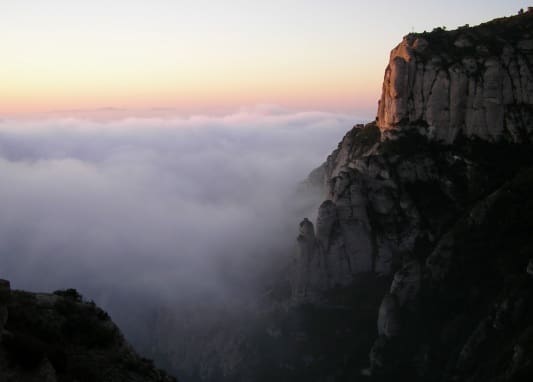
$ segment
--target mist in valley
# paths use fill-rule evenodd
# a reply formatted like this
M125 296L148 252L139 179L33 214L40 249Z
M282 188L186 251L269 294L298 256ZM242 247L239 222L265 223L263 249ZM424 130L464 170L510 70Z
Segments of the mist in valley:
M270 107L260 107L221 117L198 116L186 118L121 118L103 121L77 118L7 119L0 122L0 277L10 279L14 288L46 292L73 287L108 311L130 340L142 350L149 348L157 332L155 316L160 309L170 309L175 315L196 309L209 317L211 307L222 306L234 309L253 300L267 287L274 272L287 266L297 233L297 225L302 216L315 209L314 200L294 196L309 171L321 164L353 122L350 116L316 112L291 112Z

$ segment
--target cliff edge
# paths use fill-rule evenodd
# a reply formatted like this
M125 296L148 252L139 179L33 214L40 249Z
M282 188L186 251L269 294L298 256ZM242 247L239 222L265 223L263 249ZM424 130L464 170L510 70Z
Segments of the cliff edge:
M53 294L31 293L11 289L8 281L0 279L0 381L13 382L99 381L104 382L134 381L153 382L173 382L177 381L162 371L155 368L152 361L138 356L106 313L91 302L85 302L75 290L58 291Z
M432 138L451 144L460 135L492 141L530 142L532 138L533 78L531 69L533 61L533 11L519 16L499 19L471 28L466 26L449 32L439 28L430 33L410 34L391 52L389 64L385 72L381 97L377 115L377 125L383 132L408 125L427 127Z
M313 171L308 181L321 189L325 199L319 208L316 222L305 219L301 222L291 273L291 299L296 306L310 304L319 309L327 309L338 296L361 287L372 295L381 294L380 303L360 309L360 301L344 302L354 316L365 320L350 327L353 348L340 356L348 357L362 350L365 345L358 339L372 315L375 327L373 345L367 348L369 367L351 374L345 370L340 380L355 378L395 378L425 381L525 381L533 375L533 280L531 268L533 261L533 85L533 11L515 16L499 19L471 28L466 26L453 31L436 28L432 33L408 34L392 52L386 70L376 120L369 124L356 126L345 135L338 147L320 168ZM388 285L377 291L378 280ZM328 338L336 338L333 328Z

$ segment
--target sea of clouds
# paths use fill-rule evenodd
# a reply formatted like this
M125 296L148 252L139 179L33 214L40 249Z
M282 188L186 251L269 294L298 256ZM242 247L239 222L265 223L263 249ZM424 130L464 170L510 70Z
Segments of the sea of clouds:
M191 298L204 293L223 296L253 291L265 269L288 260L297 232L297 224L305 212L294 201L296 188L312 169L321 164L355 121L352 116L318 112L290 112L274 108L259 107L224 116L206 116L150 118L121 118L104 121L79 118L4 119L0 121L0 277L9 279L15 288L37 291L51 291L64 288L76 288L118 317L127 317L127 307L142 296L149 300Z

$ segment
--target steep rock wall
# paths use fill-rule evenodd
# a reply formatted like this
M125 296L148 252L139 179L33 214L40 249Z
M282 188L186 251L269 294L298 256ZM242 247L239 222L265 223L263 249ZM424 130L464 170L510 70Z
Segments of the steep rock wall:
M400 44L391 51L389 64L386 68L377 116L377 123L381 130L385 131L409 125L427 125L432 138L451 144L459 134L491 141L531 142L533 131L533 35L526 23L533 23L531 14L523 15L517 26L508 21L492 22L490 26L481 25L475 28L463 28L450 32L438 29L432 33L414 34L407 35Z
M530 308L533 268L531 236L531 188L533 184L533 15L531 11L515 17L499 19L476 27L447 32L439 28L431 33L408 35L392 52L386 72L376 121L365 126L359 125L350 130L324 164L312 173L314 183L321 185L325 200L319 209L315 226L310 243L311 253L320 253L322 282L318 288L304 273L318 270L303 259L309 251L296 252L293 270L301 276L293 279L293 289L306 292L292 295L295 301L325 306L335 286L348 288L357 275L369 272L391 281L379 305L375 306L377 338L370 352L370 368L363 371L368 377L401 376L415 380L515 381L532 374L533 365L530 361L533 312Z
M300 241L293 263L293 290L299 299L315 295L338 285L348 285L355 274L369 272L387 276L400 267L406 254L417 252L425 245L433 245L448 224L474 200L482 197L506 177L502 159L494 158L487 160L482 157L498 145L515 144L521 147L532 142L533 133L533 11L516 17L499 19L473 28L463 27L449 33L439 28L430 33L407 35L399 45L392 50L389 64L385 72L382 94L375 123L358 125L348 132L323 165L311 173L308 183L319 185L326 199L319 209L312 240L305 242L305 251ZM502 163L500 179L490 172L490 167L497 167Z

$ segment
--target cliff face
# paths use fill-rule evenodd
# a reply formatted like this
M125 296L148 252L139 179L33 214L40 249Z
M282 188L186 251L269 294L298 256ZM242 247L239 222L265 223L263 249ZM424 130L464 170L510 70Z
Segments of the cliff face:
M313 299L322 292L338 285L350 284L354 275L362 272L390 273L393 257L391 242L396 241L395 248L402 248L410 238L386 237L371 229L375 220L384 225L392 224L387 215L394 206L394 199L397 194L396 186L382 158L374 154L381 134L375 125L361 126L356 127L346 135L339 146L328 159L326 163L313 174L315 184L319 184L328 198L319 207L316 228L308 219L301 222L294 265L295 275L292 279L293 295L294 299L309 298Z
M533 261L533 175L533 12L497 20L473 28L408 35L393 51L385 75L377 119L374 123L353 127L322 166L311 174L309 182L321 187L326 200L320 206L315 224L308 220L302 221L292 268L292 301L296 304L311 303L318 307L327 307L335 293L352 289L362 275L387 282L389 286L381 291L381 303L374 306L375 343L367 349L370 366L362 372L372 378L399 376L416 380L441 380L498 381L525 380L533 374L533 280L529 266ZM369 311L358 311L361 318Z
M310 175L309 182L320 187L326 199L319 208L316 225L306 219L302 224L294 261L293 294L295 298L309 297L335 286L349 284L354 274L366 272L388 275L397 267L405 253L418 252L425 245L435 243L453 221L477 200L509 179L521 166L528 165L531 158L529 150L533 134L533 12L524 15L496 20L473 28L464 27L450 33L438 28L430 33L408 35L391 53L390 62L385 73L382 94L375 123L356 126L348 133L323 165Z
M318 188L325 199L318 208L316 221L305 219L300 223L287 281L274 274L274 287L247 307L203 308L195 303L193 312L160 312L156 326L158 331L154 355L167 361L168 366L190 381L406 381L529 381L533 372L533 187L533 117L532 60L533 12L498 20L474 28L409 35L391 54L391 61L386 71L377 121L351 128L324 164L310 174L306 186ZM172 338L184 339L178 345Z
M9 282L0 279L0 381L10 382L103 381L138 381L171 382L176 380L155 368L151 361L138 356L126 341L105 312L91 303L83 302L75 290L59 291L54 294L38 294L19 291L11 291Z
M530 12L518 18L498 20L475 28L463 28L450 32L439 30L429 33L408 35L391 53L390 61L385 73L382 95L379 104L377 122L381 130L388 130L403 125L428 125L432 137L450 144L459 134L491 141L530 142L533 132L531 116L533 105L533 37L530 25L533 21Z

